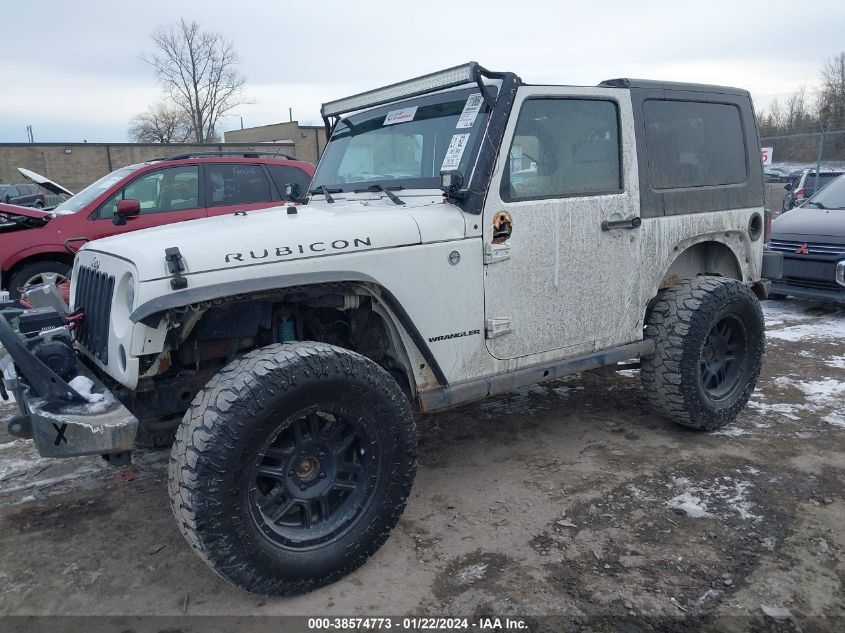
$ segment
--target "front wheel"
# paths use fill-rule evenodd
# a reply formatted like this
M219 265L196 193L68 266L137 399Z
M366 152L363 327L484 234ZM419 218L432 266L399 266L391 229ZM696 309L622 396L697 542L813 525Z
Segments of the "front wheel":
M702 276L684 280L662 292L647 319L646 337L654 341L656 352L642 359L641 378L646 395L656 410L677 423L701 430L716 430L732 422L745 405L754 389L761 368L765 337L762 310L756 297L745 285L736 280L711 276Z
M63 262L52 260L43 260L25 264L12 274L8 283L8 288L11 298L16 299L20 298L22 290L30 285L43 284L55 284L66 301L68 297L71 272L71 266Z
M269 595L294 595L330 583L357 568L384 543L404 509L415 475L417 434L409 402L392 376L370 360L350 351L317 342L272 345L253 351L229 364L195 397L178 430L170 457L169 480L171 504L180 530L199 555L222 577L243 590Z

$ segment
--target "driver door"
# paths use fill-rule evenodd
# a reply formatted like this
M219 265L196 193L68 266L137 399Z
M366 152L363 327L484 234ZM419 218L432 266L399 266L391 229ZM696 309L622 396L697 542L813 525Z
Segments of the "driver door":
M582 354L642 339L642 314L639 298L640 237L637 168L629 91L607 88L519 87L484 211L485 271L485 311L488 350L497 359L512 359L551 352L560 357Z
M119 190L98 208L93 217L93 227L91 239L97 239L111 235L178 222L206 217L207 213L204 204L199 165L185 165L152 170L144 173ZM138 199L141 209L140 215L129 218L124 225L115 225L113 221L118 202L125 199Z

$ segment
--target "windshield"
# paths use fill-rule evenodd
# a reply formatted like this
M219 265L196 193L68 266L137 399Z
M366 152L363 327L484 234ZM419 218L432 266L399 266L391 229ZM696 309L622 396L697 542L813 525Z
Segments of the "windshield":
M339 122L321 160L312 183L312 189L324 186L332 192L347 192L364 189L380 184L387 188L440 189L440 171L460 169L468 179L486 119L486 108L477 89L464 89L403 101L352 116Z
M831 182L808 200L801 206L833 209L845 209L845 176L840 176Z
M126 167L116 170L99 179L55 208L53 213L74 213L80 210L86 206L101 194L128 175L140 169L143 165L138 164Z

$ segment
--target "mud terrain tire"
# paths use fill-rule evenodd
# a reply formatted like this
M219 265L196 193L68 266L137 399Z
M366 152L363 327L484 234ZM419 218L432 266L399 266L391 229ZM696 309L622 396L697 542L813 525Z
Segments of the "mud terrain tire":
M417 433L409 402L394 379L374 362L351 351L320 343L273 344L253 351L227 365L195 397L180 426L169 458L169 494L179 529L196 552L224 579L243 590L266 595L295 595L335 581L358 567L385 542L407 503L416 470Z
M645 336L655 342L655 353L642 359L641 379L645 393L655 410L677 423L700 430L716 430L732 422L745 405L754 389L761 368L765 337L763 317L759 302L751 291L739 281L715 276L702 276L684 280L662 292L647 319Z

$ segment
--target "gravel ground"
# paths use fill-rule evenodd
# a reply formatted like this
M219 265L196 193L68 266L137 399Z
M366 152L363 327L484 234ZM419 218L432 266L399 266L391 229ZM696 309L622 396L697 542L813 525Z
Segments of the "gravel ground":
M387 544L361 569L336 584L297 598L271 599L241 593L220 580L192 553L175 528L166 497L166 451L138 452L133 465L115 470L94 457L59 461L39 459L30 442L0 435L0 614L166 614L523 615L562 614L613 629L618 618L699 616L729 630L773 624L762 608L787 608L793 619L779 620L776 626L845 628L845 328L845 311L807 302L765 302L768 342L761 383L737 423L720 432L703 434L664 422L646 409L636 369L606 377L588 373L418 420L421 432L419 471L407 511ZM0 405L0 419L12 413L12 405Z

